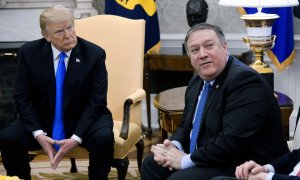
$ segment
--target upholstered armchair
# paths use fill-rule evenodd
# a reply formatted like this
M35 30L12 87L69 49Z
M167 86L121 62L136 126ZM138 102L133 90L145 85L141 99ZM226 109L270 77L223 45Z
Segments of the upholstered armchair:
M134 20L112 15L98 15L96 16L75 20L75 29L78 36L90 41L102 47L106 52L106 65L108 73L108 107L112 112L114 123L113 129L115 138L113 167L116 167L118 172L118 179L125 179L129 164L128 155L130 149L135 146L137 149L137 163L140 170L144 147L144 143L142 133L142 111L141 102L145 96L145 92L143 88L143 66L145 30L145 20ZM75 158L88 158L88 153L84 148L78 147L66 155L71 158L71 172L77 172Z
M105 49L106 53L106 65L108 73L108 107L112 112L114 123L114 127L113 129L115 137L114 154L114 161L113 166L117 168L119 179L125 179L129 163L127 155L132 147L136 146L137 150L137 155L138 167L140 168L142 160L144 145L142 134L142 113L141 102L145 96L145 92L143 89L143 66L145 30L145 20L134 20L112 15L99 15L83 19L75 20L75 28L77 35L98 45Z

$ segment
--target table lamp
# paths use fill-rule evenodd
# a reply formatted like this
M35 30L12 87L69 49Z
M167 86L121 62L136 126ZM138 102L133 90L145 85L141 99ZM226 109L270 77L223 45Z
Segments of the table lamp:
M274 45L276 37L275 35L272 35L272 26L274 22L279 16L276 14L268 14L261 12L262 8L281 7L287 7L299 5L298 0L220 0L218 5L224 6L247 7L257 8L258 12L254 14L250 14L242 15L240 18L244 20L247 27L247 37L243 38L244 42L249 45L255 56L255 62L250 65L253 68L260 73L273 73L272 69L268 65L263 62L263 55L264 51L270 50Z

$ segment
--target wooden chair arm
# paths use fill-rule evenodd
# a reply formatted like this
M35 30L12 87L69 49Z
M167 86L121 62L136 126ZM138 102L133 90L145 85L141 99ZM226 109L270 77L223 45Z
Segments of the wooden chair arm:
M144 89L137 89L136 92L127 97L127 98L124 103L123 118L122 126L121 129L119 137L123 138L125 141L128 137L129 128L130 116L130 107L131 105L139 102L143 100L145 96L145 92Z
M131 99L133 102L134 103L141 101L144 99L146 94L145 95L145 90L143 89L137 89L136 92L127 97L127 99L125 100Z

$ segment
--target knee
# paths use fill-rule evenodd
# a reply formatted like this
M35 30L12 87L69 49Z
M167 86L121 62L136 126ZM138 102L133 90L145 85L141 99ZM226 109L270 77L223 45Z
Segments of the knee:
M154 159L154 156L153 155L149 155L143 160L142 167L142 173L144 169L145 170L149 168L147 167L153 167L154 164L157 164Z
M10 134L11 133L6 133L6 131L2 131L1 133L0 131L0 145L1 149L4 145L6 146L8 146L16 141L14 139Z
M112 130L107 130L105 134L104 132L102 135L102 139L101 137L102 141L103 142L105 143L103 144L107 144L109 146L113 146L114 142L114 134Z
M14 150L14 152L16 147L20 148L21 142L19 141L13 136L9 133L2 133L1 131L0 136L0 149L4 154L4 150L5 152Z
M97 140L96 144L97 144L96 146L101 149L106 148L111 149L109 148L113 148L114 144L114 134L112 130L108 128L107 127L104 131L104 128L100 134L99 132L96 138Z
M141 169L141 179L145 180L160 179L165 179L164 173L162 173L164 170L164 168L158 165L156 161L154 160L154 156L152 155L148 155L143 161Z

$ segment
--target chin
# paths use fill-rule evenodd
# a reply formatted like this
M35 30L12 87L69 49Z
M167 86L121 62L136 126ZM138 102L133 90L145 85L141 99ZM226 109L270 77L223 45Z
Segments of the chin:
M216 77L215 73L201 73L200 77L204 80L209 81L214 80Z
M73 49L76 45L77 44L73 43L71 44L70 44L64 47L65 49L69 51L69 50Z

